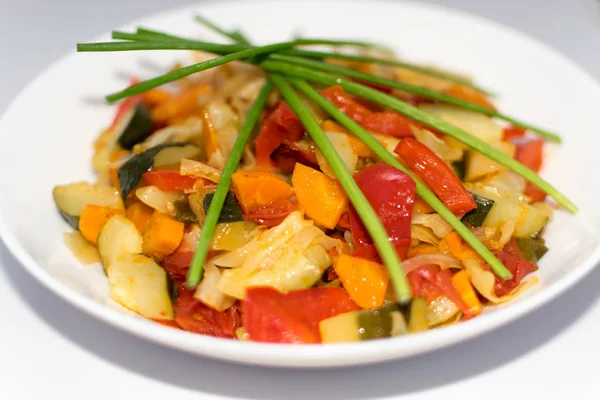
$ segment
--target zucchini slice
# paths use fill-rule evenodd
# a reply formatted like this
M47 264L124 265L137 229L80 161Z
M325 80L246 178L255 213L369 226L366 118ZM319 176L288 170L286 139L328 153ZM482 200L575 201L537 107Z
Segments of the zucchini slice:
M105 271L122 255L129 253L142 253L142 247L143 239L133 222L123 216L115 215L109 219L100 232L98 236L98 249Z
M545 244L543 239L536 239L529 237L517 237L515 239L518 247L523 258L533 263L537 263L546 253L548 249Z
M366 340L370 340L400 335L407 332L405 317L396 303L391 303L375 309L357 311L341 314L324 320L319 323L319 327L323 343L353 342Z
M154 162L154 158L159 151L168 147L183 147L187 145L187 143L170 143L158 145L134 156L119 168L118 173L118 178L121 189L121 196L124 201L129 194L139 183L143 174L153 168Z
M472 182L493 174L505 171L507 171L507 168L494 161L481 153L473 150L468 150L466 158L466 173L464 179L465 181ZM501 151L512 158L516 152L516 147L512 142L500 141L498 142L488 143L493 147Z
M89 204L120 209L124 209L123 201L120 198L117 190L108 186L93 185L87 182L76 182L71 184L55 186L53 190L53 198L62 216L74 229L78 229L79 218L85 206Z
M472 194L473 197L477 206L477 208L465 214L461 220L464 224L469 225L475 227L481 227L483 223L489 212L494 204L494 201L474 194Z
M107 271L110 290L109 295L111 299L132 311L136 312L147 318L153 319L170 320L174 319L174 313L170 295L166 271L152 259L143 255L128 253L119 256Z
M138 102L128 111L121 118L117 127L118 142L121 147L128 150L132 150L133 146L145 140L150 134L154 125L154 121L152 119L150 110L142 103Z
M194 160L199 159L202 154L202 151L197 145L189 144L182 147L168 147L161 150L154 156L153 168L158 168L168 166L180 166L182 158Z
M242 211L233 192L228 192L220 215L217 223L222 223L243 221ZM203 200L203 206L205 215L207 213L215 193L207 193Z
M179 199L173 202L173 204L175 211L175 216L176 220L183 223L187 225L195 223L198 223L198 219L192 210L189 202L187 198L182 198L184 199Z

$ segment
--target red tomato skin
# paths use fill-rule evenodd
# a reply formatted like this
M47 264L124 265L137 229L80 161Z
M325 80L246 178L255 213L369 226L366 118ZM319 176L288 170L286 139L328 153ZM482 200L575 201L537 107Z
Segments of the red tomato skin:
M244 313L244 326L251 340L275 343L320 343L318 325L321 320L332 317L341 313L358 310L359 308L350 298L348 294L341 288L317 288L289 291L284 294L271 287L252 287L247 289L243 305Z
M413 207L415 199L415 183L410 176L399 170L381 162L367 167L354 175L355 181L381 220L388 233L390 240L398 250L398 254L401 259L405 259L410 241L410 227ZM355 255L370 259L377 253L372 240L354 208L349 204L348 213L350 225L357 251Z
M163 167L154 169L144 173L142 177L148 185L154 186L163 191L191 190L198 179L203 179L189 176L184 176L180 175L178 166L168 167Z
M518 286L523 278L538 269L536 265L522 258L517 243L513 239L500 251L493 254L501 261L512 274L513 278L506 280L496 277L496 281L494 289L496 296L501 297L507 295ZM491 270L487 264L485 263L484 268Z
M341 86L335 85L324 90L322 94L340 110L366 129L372 131L396 137L412 137L413 135L410 125L419 126L416 122L406 118L400 114L392 111L384 111L374 112L356 101L353 97L346 93Z
M299 206L294 202L288 199L278 199L280 200L275 200L264 206L259 207L243 215L244 220L253 221L261 225L265 225L267 227L272 227L278 225L291 213L299 209Z
M297 146L292 142L288 140L283 140L279 146L271 153L270 157L281 171L288 174L292 173L297 162L320 171L320 167L317 160L316 154L314 151L302 149Z
M180 280L185 279L190 265L194 255L194 251L176 251L171 254L164 257L161 262L161 265L174 280Z
M515 159L527 167L535 172L539 172L541 168L543 160L543 150L544 140L541 138L536 138L523 143L521 143L516 146L516 150Z
M241 307L236 303L230 308L222 312L215 311L202 303L193 297L194 291L187 289L183 283L179 290L179 295L174 305L175 321L183 330L204 335L232 339L236 337L235 330L241 326L242 318Z
M405 138L396 147L395 151L421 179L426 182L449 210L450 209L455 215L462 215L476 208L476 204L473 198L466 189L460 180L448 165L430 149L413 138Z
M545 201L546 197L547 199L547 194L538 187L535 185L529 182L528 181L524 193L526 196L530 197L532 203L533 202L540 202Z
M303 137L305 131L304 127L296 115L285 102L279 101L268 113L265 119L255 142L256 150L257 167L262 168L275 168L275 164L270 155L277 149L284 140L295 141Z

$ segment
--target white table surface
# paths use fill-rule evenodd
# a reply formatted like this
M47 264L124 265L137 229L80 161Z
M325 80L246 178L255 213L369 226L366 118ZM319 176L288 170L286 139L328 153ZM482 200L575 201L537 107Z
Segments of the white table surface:
M97 321L54 296L28 275L0 241L0 308L4 313L0 326L0 399L170 399L376 399L523 399L527 398L600 399L600 269L590 274L584 281L550 304L528 316L499 330L463 344L423 356L369 367L320 371L292 371L240 366L199 358L143 341ZM3 59L0 65L0 112L4 111L23 86L46 66L74 46L75 40L87 39L137 17L168 7L192 3L184 0L161 1L157 0L105 0L97 2L68 0L0 0L0 53ZM600 3L596 0L538 0L518 1L437 0L431 2L472 12L512 26L553 46L600 79Z

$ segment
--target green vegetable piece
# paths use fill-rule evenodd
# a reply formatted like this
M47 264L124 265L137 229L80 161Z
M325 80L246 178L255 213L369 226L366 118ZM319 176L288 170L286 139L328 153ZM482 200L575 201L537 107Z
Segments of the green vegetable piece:
M536 239L528 237L517 237L515 239L519 249L522 257L528 261L536 263L545 255L549 248L546 247L543 239Z
M475 227L481 227L483 223L489 212L494 204L494 201L474 194L472 194L477 206L477 208L465 214L461 220L464 224L469 225Z
M242 211L236 199L234 194L232 192L228 192L226 196L225 201L223 207L219 216L218 223L223 223L236 222L243 221ZM204 197L203 204L204 209L206 214L207 213L215 193L209 193Z
M179 296L179 287L174 281L169 273L167 273L167 288L172 303L174 304Z
M150 111L146 106L141 103L137 103L123 118L124 118L121 123L123 124L122 132L119 137L118 142L123 149L131 150L133 146L141 142L148 137L151 132L154 125Z
M464 180L466 173L466 159L463 155L463 157L461 160L455 161L450 165L457 176L461 181Z
M121 189L121 196L124 201L128 195L139 183L143 174L152 169L155 155L161 150L167 147L181 147L187 145L187 143L169 143L156 146L134 156L119 168L118 173L118 177Z
M359 311L357 315L360 340L366 340L390 337L392 329L392 317L391 313L395 311L399 311L398 304L392 303L376 309Z
M198 223L198 219L194 213L191 208L188 200L184 198L185 199L176 200L173 204L175 208L176 216L175 215L176 220L183 223L187 225L194 223Z
M79 223L80 217L71 215L65 212L59 208L60 213L64 220L72 227L77 230L79 230Z

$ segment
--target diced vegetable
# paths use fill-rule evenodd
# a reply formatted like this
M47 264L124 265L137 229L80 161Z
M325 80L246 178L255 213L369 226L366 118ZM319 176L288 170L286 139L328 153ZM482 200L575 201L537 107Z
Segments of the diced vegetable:
M333 180L322 173L313 169L297 163L292 176L292 181L295 194L299 204L305 211L308 216L318 224L330 229L334 228L342 214L345 210L348 203L347 197L342 187L337 181Z
M475 181L487 176L495 173L507 171L507 168L492 160L478 151L469 150L467 155L465 181ZM489 144L512 158L515 153L515 146L512 142L500 141L498 142L491 142Z
M413 138L406 138L401 141L395 151L421 179L423 179L431 188L448 209L456 215L462 215L476 208L476 205L472 197L467 191L462 183L454 173L451 168L430 149Z
M270 203L265 206L254 209L253 211L243 216L245 220L252 221L265 226L270 227L276 226L280 223L292 212L299 210L298 204L288 199L283 199L281 200L277 200Z
M518 145L516 147L515 159L529 168L534 171L538 173L541 168L543 160L543 150L544 140L540 138L536 138L538 139L533 139Z
M471 211L464 215L461 221L466 224L475 227L481 227L483 223L489 212L494 204L494 201L485 198L477 195L472 195L477 207L476 209Z
M193 144L188 144L182 147L167 147L159 151L154 158L154 169L172 166L180 166L182 159L196 160L202 155L202 150L197 146Z
M169 143L167 144L162 144L151 148L141 153L137 154L120 167L118 171L118 175L121 191L121 196L123 200L126 199L130 192L136 188L145 172L149 171L154 166L154 158L158 152L167 147L182 147L186 145L186 143Z
M218 223L236 222L244 220L241 209L237 201L235 196L232 192L228 192L225 199L218 221ZM203 201L203 207L205 216L210 206L212 200L214 196L214 193L209 193L204 196Z
M334 270L339 277L344 287L354 301L362 308L373 308L380 307L384 302L389 281L389 276L385 267L381 264L363 259L350 256L342 253L336 260L334 266Z
M408 325L408 333L414 333L423 332L428 330L427 309L427 303L425 298L421 297L414 297L411 303L410 314L410 319Z
M184 233L184 224L162 213L155 211L152 216L143 236L143 253L150 256L164 256L173 253L182 241Z
M167 276L165 270L158 265L153 259L139 254L122 254L109 267L107 271L110 289L109 295L111 299L131 310L138 313L147 318L165 320L172 320L174 315L167 283Z
M219 282L219 288L229 295L240 299L244 298L245 288L252 286L270 286L282 291L309 288L319 280L323 273L332 263L331 257L327 254L327 250L335 245L336 241L329 238L319 229L315 227L313 221L304 219L300 211L294 211L282 223L272 228L260 232L258 236L242 247L235 250L216 257L212 261L218 266L227 267L232 269L224 271Z
M280 169L283 173L290 174L293 172L296 163L300 163L314 169L319 170L320 168L315 151L309 148L304 148L299 145L288 140L283 140L279 146L271 153L271 158L275 163L276 167Z
M221 276L221 271L213 264L209 263L205 265L203 277L194 294L194 298L198 299L206 305L217 311L223 311L231 307L235 303L236 299L224 293L217 288L217 283Z
M251 340L263 342L284 343L320 343L319 323L325 320L339 314L357 310L357 306L343 289L337 288L317 288L301 290L293 290L286 293L281 293L274 289L266 287L253 287L248 289L244 304L244 326Z
M326 98L344 113L368 130L395 137L401 137L414 136L410 126L418 126L418 123L407 118L398 113L391 111L374 112L359 103L350 95L345 92L341 86L336 85L323 90L322 95Z
M158 168L154 168L150 171L144 173L142 177L145 183L150 186L154 186L163 191L184 191L193 189L197 179L189 176L182 176L179 171L179 165L175 166L170 166ZM165 150L174 149L172 148L167 148Z
M284 140L295 141L303 137L305 131L304 127L296 115L285 102L280 101L270 110L265 118L263 125L255 141L256 149L257 168L274 168L274 164L271 155Z
M118 191L113 188L106 186L95 185L85 182L76 182L71 184L54 186L53 193L54 200L64 218L73 228L78 229L79 219L86 205L90 204L94 205L103 206L124 210L123 202L119 197Z
M325 134L344 163L344 164L351 174L355 172L358 160L358 156L354 151L349 140L349 136L343 133L333 132L325 132ZM316 157L321 170L324 174L333 179L338 179L321 152L318 148L316 151Z
M519 249L521 256L528 261L532 263L536 263L545 255L548 250L544 243L543 239L536 239L529 237L516 237L515 241Z
M467 274L465 270L461 270L456 273L452 276L452 282L455 288L459 294L461 298L470 311L473 316L478 315L482 309L482 305L473 288L471 284Z
M123 216L119 215L115 215L105 224L98 236L98 248L103 264L105 270L111 266L121 255L131 253L142 253L142 236L133 223Z
M256 225L249 221L237 221L239 222L223 223L217 224L212 240L210 248L216 251L233 251L247 244L251 239L255 237L258 232L254 229Z
M142 142L152 131L154 124L149 110L143 103L138 102L121 117L115 130L114 134L118 135L118 142L121 147L128 150L131 150L135 144Z
M323 343L329 343L352 342L377 339L391 337L394 331L401 332L406 330L406 322L402 314L399 310L397 304L392 303L376 309L366 310L344 313L321 321L319 327ZM399 329L393 325L403 325Z
M496 123L490 118L484 115L455 106L446 104L424 104L419 107L421 110L434 115L469 133L487 143L493 143L502 140L503 136L503 131L501 126Z
M291 186L275 173L267 171L240 171L235 172L232 176L232 184L238 200L243 211L248 212L260 207L265 206L271 202L277 200L285 199L291 197L293 194Z
M400 257L405 259L410 243L410 235L412 210L415 199L415 183L411 177L405 173L384 163L378 163L367 167L354 175L355 181L381 220ZM347 208L354 242L357 250L353 255L377 261L379 258L372 240L366 229L352 205Z
M447 322L457 315L461 311L456 304L446 296L439 296L428 303L426 315L429 327L434 327Z
M446 90L446 94L469 102L481 105L488 108L492 110L496 110L495 106L480 92L474 89L464 85L458 84L453 84L450 88Z
M79 229L84 238L93 244L97 244L97 239L100 232L108 220L115 215L124 215L124 210L104 206L100 206L89 204L84 208L79 220Z
M86 265L93 264L100 261L100 256L96 247L86 240L80 232L76 231L65 233L62 234L65 242L73 254L81 264Z
M374 157L373 152L361 141L346 129L334 122L330 120L324 120L321 125L324 132L337 132L346 134L353 151L360 157Z
M143 203L138 201L133 204L127 208L125 216L131 221L132 221L140 233L143 233L147 226L154 211L154 209Z
M167 192L161 190L157 187L153 186L145 186L136 190L135 194L140 201L159 212L175 216L175 208L174 203L178 200L183 199L184 195L179 191L171 191Z
M197 217L194 213L190 206L188 199L185 198L177 200L173 203L175 211L175 219L180 222L184 223L186 225L198 223Z

